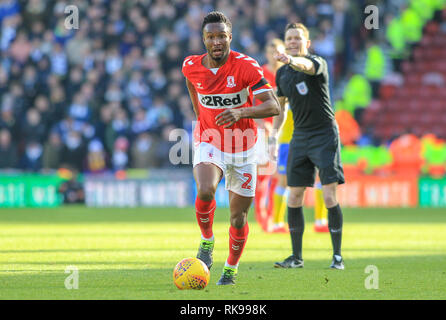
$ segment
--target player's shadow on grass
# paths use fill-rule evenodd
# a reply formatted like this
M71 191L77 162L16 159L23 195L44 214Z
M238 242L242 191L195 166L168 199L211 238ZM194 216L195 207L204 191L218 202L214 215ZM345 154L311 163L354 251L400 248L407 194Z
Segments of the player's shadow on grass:
M444 267L446 259L443 255L404 255L400 256L353 258L345 251L346 269L342 271L329 269L330 257L326 259L306 259L304 269L277 269L272 266L275 261L273 255L270 261L241 261L236 286L220 287L214 285L221 273L224 261L216 260L211 271L211 282L204 291L181 291L176 289L172 282L172 272L176 262L166 262L162 268L158 263L128 261L91 261L87 262L57 261L53 263L55 269L39 271L20 268L20 264L45 265L44 263L23 261L10 263L18 266L18 270L0 271L0 299L177 299L237 299L241 300L250 299L260 300L265 299L428 299L446 299L446 271ZM77 266L79 274L79 290L69 290L65 289L65 281L69 275L64 272L67 265ZM369 265L375 266L379 272L379 290L367 290L364 283L369 274L365 272ZM125 268L126 264L141 265L141 268ZM100 263L111 268L92 269Z

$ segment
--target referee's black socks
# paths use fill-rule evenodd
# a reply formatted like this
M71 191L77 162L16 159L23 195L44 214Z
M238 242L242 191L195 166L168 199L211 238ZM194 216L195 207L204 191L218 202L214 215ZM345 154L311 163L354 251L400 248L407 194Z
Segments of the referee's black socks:
M290 234L291 238L293 255L299 260L302 260L302 242L305 224L304 220L303 207L294 208L288 207L288 221Z
M341 256L342 229L343 223L343 217L341 209L338 203L337 205L331 208L328 208L328 225L331 237L333 247L333 251L334 255L338 255Z

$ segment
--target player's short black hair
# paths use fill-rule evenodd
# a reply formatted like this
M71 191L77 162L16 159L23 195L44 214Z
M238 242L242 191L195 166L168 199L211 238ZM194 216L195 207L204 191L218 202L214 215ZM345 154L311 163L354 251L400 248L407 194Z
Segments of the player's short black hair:
M210 23L222 23L226 24L229 29L230 32L232 32L232 24L228 18L221 12L217 11L213 11L209 13L204 17L201 30L203 31L205 26Z

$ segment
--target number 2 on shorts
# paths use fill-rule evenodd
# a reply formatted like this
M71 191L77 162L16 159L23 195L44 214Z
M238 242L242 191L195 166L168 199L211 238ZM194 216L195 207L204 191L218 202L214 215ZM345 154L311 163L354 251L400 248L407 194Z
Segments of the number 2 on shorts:
M243 176L247 178L247 180L242 184L242 188L245 189L249 189L250 191L251 187L250 183L252 179L252 175L249 173L243 173Z

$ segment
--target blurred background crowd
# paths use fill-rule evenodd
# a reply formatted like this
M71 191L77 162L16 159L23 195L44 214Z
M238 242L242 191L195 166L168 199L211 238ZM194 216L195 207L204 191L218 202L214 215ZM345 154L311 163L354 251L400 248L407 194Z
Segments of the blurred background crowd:
M324 57L328 62L331 78L332 99L340 101L338 105L340 109L348 102L348 97L342 97L344 87L355 71L360 54L375 44L388 45L385 28L367 30L363 24L366 14L362 11L369 1L326 0L274 0L191 0L82 0L74 1L52 0L2 0L0 4L1 37L0 42L0 169L15 168L32 171L58 168L64 164L83 172L101 172L109 170L171 166L167 158L172 143L167 138L174 128L183 128L189 131L195 118L181 71L182 60L188 55L204 53L200 30L203 16L213 9L223 11L233 22L233 49L247 54L265 64L264 45L272 38L282 38L285 25L291 21L304 23L310 30L314 52ZM406 0L396 1L370 1L380 8L379 23L385 26L408 5ZM73 3L79 10L79 29L67 29L64 23L68 15L64 8ZM372 96L377 95L376 88L372 86ZM359 122L359 115L352 113Z

